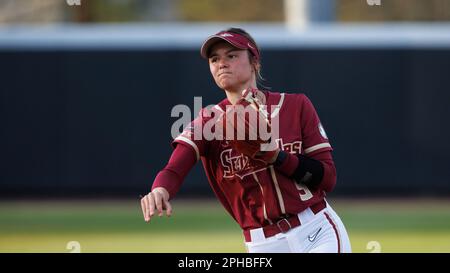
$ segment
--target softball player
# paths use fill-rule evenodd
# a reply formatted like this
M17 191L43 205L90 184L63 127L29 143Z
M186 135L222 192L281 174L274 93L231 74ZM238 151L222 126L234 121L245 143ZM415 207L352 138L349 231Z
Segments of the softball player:
M169 217L173 211L169 201L175 196L187 174L198 160L202 161L210 186L226 210L242 228L247 251L251 253L264 252L351 252L350 242L344 225L325 199L326 192L332 191L336 182L336 172L331 153L332 149L324 129L310 100L303 94L289 94L257 90L257 81L260 77L260 51L253 38L242 29L232 28L211 36L205 41L201 49L201 56L208 60L211 73L217 85L224 90L226 97L213 108L224 116L227 112L227 108L243 102L242 90L251 90L251 95L246 98L261 98L256 102L264 102L265 109L268 120L277 118L279 121L276 148L270 151L255 151L253 143L240 140L217 139L209 140L194 137L194 128L204 126L212 117L206 114L204 108L200 113L173 142L174 150L167 165L157 174L152 187L152 191L141 199L141 203L144 219L148 222L155 213L162 215L164 209Z

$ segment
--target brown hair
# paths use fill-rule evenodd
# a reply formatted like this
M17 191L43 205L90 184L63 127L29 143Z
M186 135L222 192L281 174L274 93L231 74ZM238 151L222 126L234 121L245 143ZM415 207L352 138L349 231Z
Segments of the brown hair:
M253 38L249 33L244 30L240 28L229 28L225 30L224 31L238 34L244 36L254 44L257 48L258 52L261 52L259 47ZM260 85L265 88L269 88L267 87L266 87L261 83L266 80L262 77L261 70L262 65L260 60L258 60L258 65L255 69L256 73L257 84ZM249 58L251 64L253 61L252 57L253 55L250 50L246 50L250 53L248 54Z

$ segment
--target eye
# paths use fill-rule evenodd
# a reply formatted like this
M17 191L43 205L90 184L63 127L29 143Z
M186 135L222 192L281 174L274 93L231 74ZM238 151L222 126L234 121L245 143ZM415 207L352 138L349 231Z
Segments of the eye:
M214 57L210 58L210 63L216 63L218 59L217 57Z
M237 57L237 55L235 54L230 54L227 56L231 59L233 59Z

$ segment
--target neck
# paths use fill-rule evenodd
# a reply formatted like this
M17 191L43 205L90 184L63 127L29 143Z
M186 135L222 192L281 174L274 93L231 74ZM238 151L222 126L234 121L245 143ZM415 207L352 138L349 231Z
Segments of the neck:
M229 102L234 105L239 100L241 96L241 92L237 91L229 91L225 90L226 95Z

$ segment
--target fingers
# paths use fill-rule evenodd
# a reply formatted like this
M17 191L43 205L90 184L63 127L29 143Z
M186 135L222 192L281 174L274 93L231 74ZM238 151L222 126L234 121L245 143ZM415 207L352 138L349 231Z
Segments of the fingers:
M158 212L158 216L162 216L163 214L162 197L162 195L160 193L156 192L154 194L155 204L156 202L156 208Z
M151 191L146 197L148 201L149 206L148 207L148 211L149 221L150 219L154 214L155 212L155 201L153 195L153 194Z
M163 216L163 211L165 208L167 217L172 215L172 207L168 199L168 195L162 192L158 191L153 191L141 198L141 207L145 222L149 222L157 210L159 216Z
M152 192L141 198L141 206L144 218L145 221L148 222L150 221L152 216L153 216L155 210L155 206L154 199L152 195Z
M147 207L148 207L146 203L146 199L145 197L141 197L141 207L143 214L144 219L147 223L149 220L147 216Z
M158 190L154 192L156 207L158 211L159 215L159 216L163 216L163 210L166 210L166 215L169 216L172 214L172 208L170 202L168 201L169 197L167 193L162 192L159 190Z
M166 215L170 217L172 214L172 208L170 202L168 200L164 200L164 205L166 209Z

